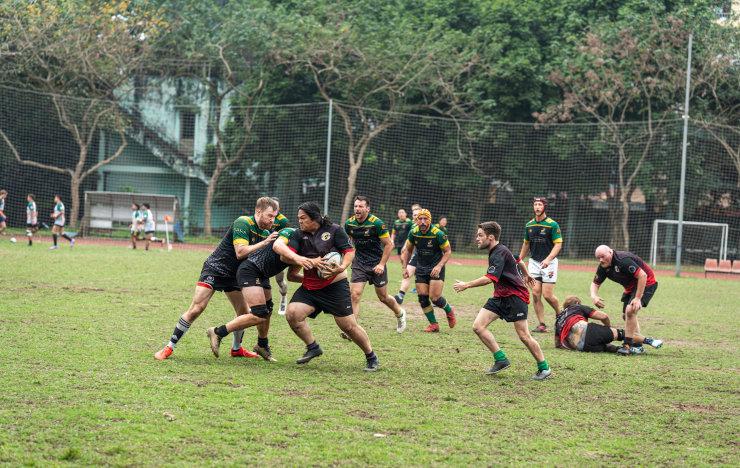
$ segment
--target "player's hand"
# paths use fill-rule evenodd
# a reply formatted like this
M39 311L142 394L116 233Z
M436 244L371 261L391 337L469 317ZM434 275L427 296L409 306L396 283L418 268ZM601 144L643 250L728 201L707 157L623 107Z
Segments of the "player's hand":
M540 264L541 268L544 269L548 268L549 264L550 266L550 261L546 259L544 259Z
M403 273L403 278L406 279L410 278L410 271L407 265L406 269L405 267Z
M430 277L435 278L439 278L442 268L441 266L437 265L432 269L430 273Z
M460 280L455 280L455 284L453 285L453 289L457 292L459 293L467 289L468 287L467 283Z
M303 268L305 270L309 270L315 268L314 262L310 259L306 257L300 256L299 256L297 260L297 264Z
M635 298L634 297L630 303L631 308L632 306L632 311L635 312L639 311L642 308L641 299Z
M373 268L373 272L377 275L381 275L383 274L385 270L385 266L378 264Z
M523 276L524 281L527 286L531 289L534 288L535 284L535 280L530 274L525 272Z
M324 272L325 276L329 277L331 276L335 276L343 272L346 268L341 264L332 264L328 262L322 260L321 266L319 268Z
M263 241L266 243L276 240L279 234L278 232L273 232Z
M600 309L605 307L605 303L601 297L597 296L593 297L592 296L592 301L595 306Z

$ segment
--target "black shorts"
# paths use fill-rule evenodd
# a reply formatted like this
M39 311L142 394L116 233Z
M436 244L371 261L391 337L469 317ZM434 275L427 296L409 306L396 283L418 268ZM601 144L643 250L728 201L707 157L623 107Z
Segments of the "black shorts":
M145 231L146 236L147 235L151 235L150 234L152 235L156 232L154 231Z
M404 246L405 240L401 245L397 245L395 246L397 254L398 255L400 256Z
M488 299L483 308L492 312L507 322L514 322L527 319L528 313L528 305L521 298L511 295L513 296L497 297L493 297Z
M613 333L610 327L594 323L589 323L584 333L585 333L584 346L582 351L587 352L603 352L607 351L607 346L614 340Z
M385 267L383 274L379 275L375 274L372 267L358 265L356 268L353 264L352 268L351 281L353 283L368 283L372 284L377 288L385 287L388 283L387 267Z
M30 230L38 230L39 227L38 224L36 224L26 223L27 229Z
M196 285L219 291L227 292L238 291L241 289L238 285L234 276L223 276L212 273L206 270L203 270L199 279Z
M655 284L645 287L641 301L643 307L647 307L654 294L658 286L657 281ZM635 296L636 290L629 293L624 293L622 296L621 301L623 304L623 318L624 320L627 305L632 301Z
M296 302L305 304L315 308L314 312L309 315L310 318L315 318L322 312L328 313L337 317L345 317L353 314L349 285L348 281L344 279L331 284L321 289L315 290L308 290L302 286L298 288L292 297L290 303Z
M439 280L444 281L445 277L445 267L442 267L438 278L431 278L431 270L421 270L417 268L415 275L416 280L414 282L419 283L429 284L433 280Z
M241 288L259 286L266 290L271 289L269 278L264 276L259 270L255 264L248 260L244 260L239 266L236 277L237 283Z

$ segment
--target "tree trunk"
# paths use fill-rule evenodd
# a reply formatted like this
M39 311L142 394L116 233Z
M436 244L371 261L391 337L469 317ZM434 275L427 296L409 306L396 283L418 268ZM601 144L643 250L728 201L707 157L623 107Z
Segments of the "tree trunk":
M623 249L628 251L630 246L629 245L629 209L630 211L629 203L629 199L625 194L620 201L620 206L622 214L621 218L621 229L622 233Z
M223 163L217 163L209 182L204 203L204 234L207 236L212 236L212 230L211 221L212 215L212 204L216 189L217 184L224 167Z
M361 166L361 161L358 157L358 162L355 164L350 163L349 167L348 176L347 188L343 204L341 218L341 226L345 223L348 218L349 213L353 206L353 201L356 194L356 182L358 173Z
M613 249L626 249L623 228L626 216L625 215L619 199L615 196L608 199L608 213L610 237L609 244Z
M76 229L79 214L80 200L80 187L83 181L77 174L72 174L70 182L71 209L68 218L68 224L71 229Z

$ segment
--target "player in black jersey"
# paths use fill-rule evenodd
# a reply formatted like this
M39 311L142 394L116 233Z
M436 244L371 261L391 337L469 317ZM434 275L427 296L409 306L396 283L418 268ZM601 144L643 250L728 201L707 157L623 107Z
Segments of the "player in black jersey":
M269 280L285 270L289 265L274 251L272 242L256 251L240 264L237 273L237 283L241 287L244 298L250 308L250 313L238 316L231 321L218 327L209 328L207 332L214 355L218 358L220 341L230 333L243 330L255 325L258 329L258 341L253 350L267 361L274 361L269 344L268 334L270 318L274 308ZM280 230L277 238L274 242L288 243L290 237L295 229L287 228ZM291 266L288 276L289 281L302 282L302 276L299 272L300 266Z
M527 315L529 299L529 292L524 283L532 286L534 279L529 274L523 262L516 260L508 248L499 242L501 230L499 223L491 221L479 224L475 240L480 250L488 250L489 264L486 275L469 282L456 281L454 288L459 293L471 287L484 286L494 282L494 294L480 310L473 325L474 331L487 348L493 353L494 363L486 374L495 374L509 367L510 363L505 354L488 328L493 321L500 318L513 323L518 336L528 349L537 362L537 372L532 378L536 380L543 380L549 377L552 372L537 341L531 336L527 324Z
M200 278L196 285L192 301L188 309L180 318L167 345L155 354L155 358L159 360L167 359L173 352L175 346L191 325L205 309L216 291L224 291L238 315L248 314L249 308L242 295L236 280L236 273L240 262L253 252L265 246L276 238L278 234L269 232L277 212L277 203L269 197L263 197L257 200L254 216L242 216L236 219L219 244L204 263ZM240 345L238 350L232 352L232 356L259 357L245 350Z

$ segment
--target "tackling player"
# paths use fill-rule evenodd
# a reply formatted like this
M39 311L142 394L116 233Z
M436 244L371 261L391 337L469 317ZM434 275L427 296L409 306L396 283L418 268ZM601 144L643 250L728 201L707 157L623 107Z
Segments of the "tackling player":
M205 261L190 306L178 321L167 345L154 355L157 360L167 359L173 352L176 345L193 323L205 309L216 291L224 291L238 316L249 313L249 308L243 297L236 279L237 270L241 261L252 253L264 247L276 238L278 234L268 232L274 220L278 205L274 200L268 197L261 197L256 203L254 216L242 216L236 219L226 233L217 247ZM256 354L246 351L240 346L241 336L234 335L234 347L232 347L232 356L257 357Z

